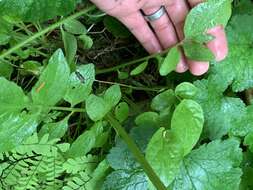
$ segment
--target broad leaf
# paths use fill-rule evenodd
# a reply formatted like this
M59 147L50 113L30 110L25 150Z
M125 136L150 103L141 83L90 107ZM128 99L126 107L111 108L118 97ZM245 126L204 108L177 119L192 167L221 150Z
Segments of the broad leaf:
M118 85L114 85L112 86L105 91L104 96L103 96L105 101L111 108L117 105L119 102L121 98L121 93L120 86Z
M122 102L118 104L115 109L115 115L116 119L117 119L121 122L122 122L128 118L129 114L129 107L127 103L126 102Z
M54 105L63 98L67 90L70 72L69 67L67 63L61 50L57 50L50 59L48 64L47 66L41 75L38 82L36 84L33 88L31 92L33 101L34 103L35 104L43 106L52 106Z
M185 36L187 39L191 38L195 38L202 35L203 34L209 29L218 25L221 25L226 26L227 23L231 15L231 0L207 0L207 1L198 5L190 11L185 22L184 31Z
M0 1L0 15L8 16L14 19L19 19L25 21L29 21L33 22L40 21L44 21L52 18L56 16L62 16L67 14L74 10L74 9L76 5L76 0L28 0L30 1L24 0L4 0Z
M69 102L73 106L77 104L86 100L90 94L92 90L92 86L95 79L95 69L93 64L88 64L86 65L81 65L81 66L77 68L77 70L70 75L67 93L65 94L64 99Z
M110 110L111 108L107 103L102 97L100 97L96 96L92 94L87 98L86 103L86 109L87 113L89 116L93 121L98 121L102 119Z
M69 117L67 117L62 120L58 122L54 123L48 123L42 126L42 127L39 132L39 137L41 137L45 135L45 134L49 134L49 139L59 139L63 137L66 132L68 128L68 121Z
M170 90L167 90L161 93L154 97L151 103L151 107L152 109L157 111L161 111L167 108L172 106L176 103L176 99L175 94L173 90L169 89Z
M73 20L70 20L64 23L64 29L68 32L72 34L80 35L83 34L87 33L87 30L85 26L79 21L75 19L71 19Z
M196 143L197 143L202 131L203 126L204 122L204 117L202 109L200 105L194 101L192 100L183 100L176 108L173 114L171 122L171 130L176 139L178 140L180 145L183 150L184 155L187 155L193 148Z
M214 56L210 49L205 46L204 44L196 42L190 41L186 41L183 45L184 52L186 57L191 60L200 61L212 61L214 60Z
M180 98L186 99L190 99L194 97L196 96L194 95L196 95L198 91L197 87L196 87L191 83L188 82L184 82L180 84L176 87L175 91L175 95Z
M19 114L21 115L15 114L4 113L0 115L0 140L1 138L0 146L0 153L1 153L5 151L9 151L22 143L23 141L34 133L38 124L37 121L37 115Z
M87 130L76 139L72 144L68 152L68 156L71 157L79 157L84 156L93 148L97 148L103 145L107 138L108 133L104 132L103 123L101 122L97 122L90 128L92 129Z
M242 173L241 169L239 167L242 160L242 151L239 147L239 141L232 139L221 142L222 141L214 141L206 145L202 145L200 148L193 151L184 159L180 168L180 172L177 176L173 184L173 190L205 190L209 189L222 190L238 190Z
M0 77L0 87L1 85L0 92L0 115L3 114L8 113L12 113L12 114L21 112L24 108L30 104L30 102L27 96L26 97L23 91L23 90L14 83L9 81L6 79L2 77Z
M146 153L146 158L154 170L158 175L165 186L167 186L173 181L177 174L179 170L180 164L184 154L183 150L180 146L179 142L175 137L170 131L166 131L164 128L160 128L154 135L150 141L147 148ZM154 189L153 185L150 182L150 189Z

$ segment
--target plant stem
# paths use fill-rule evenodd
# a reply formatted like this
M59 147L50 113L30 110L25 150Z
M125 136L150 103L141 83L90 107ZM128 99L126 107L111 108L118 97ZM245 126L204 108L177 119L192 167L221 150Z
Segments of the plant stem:
M80 11L57 22L38 32L31 36L25 40L19 43L13 47L9 49L1 54L0 55L0 60L5 58L7 56L11 54L17 50L18 49L22 47L36 39L45 34L57 28L63 24L68 21L79 17L96 8L94 7L96 6L90 6Z
M154 88L142 87L133 86L120 83L112 82L97 80L94 81L96 82L105 84L109 84L112 85L116 84L122 87L134 89L133 90L145 91L158 92L162 89L160 88L161 89L156 88L158 89Z
M146 61L152 58L154 58L159 55L162 55L168 52L168 50L166 50L160 53L154 54L138 59L125 63L118 65L117 66L104 69L98 70L96 72L97 76L99 74L103 74L116 71L122 68L136 64L142 62Z
M136 159L141 165L143 169L149 178L150 180L156 188L158 190L166 190L166 188L165 186L156 174L150 165L147 161L144 156L135 143L131 137L129 137L129 136L119 122L115 119L114 118L110 112L106 117L106 119L110 122L112 126L115 130L118 133L128 146L128 147Z

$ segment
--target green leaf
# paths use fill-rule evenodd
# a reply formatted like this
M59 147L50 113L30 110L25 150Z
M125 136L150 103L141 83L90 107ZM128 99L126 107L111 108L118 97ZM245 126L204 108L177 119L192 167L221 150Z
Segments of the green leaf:
M220 81L215 78L211 80L207 80L197 81L193 84L199 89L194 100L200 104L204 112L205 119L204 136L205 136L211 139L218 139L229 132L231 129L236 128L240 125L240 121L235 121L239 118L243 118L246 113L246 109L244 104L241 99L237 98L229 97L223 95L223 93L226 89L226 86L222 87L216 84Z
M212 68L210 77L215 78L217 86L228 85L232 84L232 90L235 92L240 92L246 89L253 87L253 54L252 42L253 38L253 15L235 15L231 20L227 28L227 32L229 44L229 53L226 59L218 64L217 64Z
M42 127L39 132L38 136L41 137L45 135L45 134L49 134L49 139L58 139L62 138L65 134L68 128L68 123L69 117L67 117L62 120L58 122L54 123L48 123L42 126Z
M105 26L107 30L113 34L113 36L121 38L129 38L127 37L131 36L131 34L127 28L121 23L116 19L112 17L108 16L106 16L103 21Z
M118 78L122 80L127 79L129 76L128 72L123 72L118 70Z
M192 99L196 95L198 91L197 87L195 87L192 83L186 82L184 82L180 84L176 87L175 92L175 94L176 96L181 98L184 99Z
M37 121L37 115L19 114L21 115L15 114L4 113L0 115L0 140L1 138L0 147L0 153L7 151L9 151L19 145L27 138L32 135L35 131L38 124Z
M30 60L32 61L26 61L22 63L21 68L24 68L21 70L21 74L24 75L32 74L38 76L41 72L42 68L41 63L37 62L38 61L34 61Z
M179 63L180 57L180 52L177 46L175 47L174 47L170 50L160 67L159 72L161 76L165 76L169 74L171 72L176 69L177 64Z
M252 118L253 112L253 105L251 105L247 107L245 108L247 109L239 110L241 113L240 117L234 117L233 123L234 123L233 127L231 127L230 131L230 135L236 136L243 137L253 132L253 116Z
M67 61L69 65L72 65L74 63L76 54L77 52L77 41L75 36L69 33L64 31L65 30L61 30L62 36L63 39L65 52Z
M104 132L104 127L102 122L97 122L88 130L87 130L74 141L71 146L68 152L68 156L71 157L79 157L84 156L93 148L97 148L101 146L106 140L105 135L107 136L107 134L108 133ZM102 143L101 144L101 139L104 142Z
M84 49L89 49L93 46L93 42L92 38L88 36L85 34L79 36L78 37L81 41Z
M155 112L145 112L141 114L136 117L135 121L136 125L142 125L149 124L158 125L159 117L159 115Z
M132 70L130 73L131 76L139 75L140 74L145 70L148 65L148 61L146 61L144 62Z
M129 113L129 107L127 103L126 102L122 102L118 104L115 109L115 115L116 119L120 121L121 122L125 121L128 117Z
M221 142L222 141L214 141L197 149L192 151L184 160L180 168L180 172L177 176L173 184L171 189L176 190L205 190L209 189L222 190L236 190L239 188L240 180L242 173L241 169L239 167L242 160L242 151L239 147L239 141L232 139Z
M75 19L71 19L64 23L64 29L69 33L79 35L87 33L87 29L86 28L81 22Z
M209 0L205 2L198 5L194 8L191 10L186 19L184 28L184 32L185 36L187 39L191 39L200 35L204 34L207 30L219 25L227 26L226 25L231 15L231 0Z
M87 98L86 103L86 109L87 113L92 120L94 121L98 121L102 119L110 110L111 108L105 100L101 97L96 96L92 94Z
M0 114L13 113L11 114L19 113L30 104L28 97L26 97L22 89L19 87L14 83L9 81L2 77L0 77L0 87L1 85L0 92Z
M171 122L171 130L176 139L180 141L180 145L183 149L184 155L187 155L192 149L198 141L199 138L201 134L204 122L204 117L202 109L200 105L194 101L192 100L183 100L176 108L173 114Z
M136 161L132 154L123 140L119 138L116 142L116 146L111 149L109 154L107 155L107 159L110 165L115 171L110 174L106 179L104 184L103 189L128 189L137 190L135 189L146 190L147 188L147 178L143 170L140 166ZM134 139L137 145L142 152L145 152L148 143L150 139L157 129L156 127L149 123L150 124L143 125L136 127L132 128L130 133L130 137Z
M168 186L174 179L179 170L180 164L183 157L183 149L181 148L179 143L172 133L170 131L166 131L164 128L160 128L154 135L150 141L147 148L146 153L146 158L154 170L158 175L165 186ZM150 182L150 189L154 189L153 185Z
M205 46L204 44L191 41L187 41L183 43L183 47L185 55L188 59L198 61L210 61L214 60L215 57L214 56L210 49Z
M82 65L78 67L76 71L71 74L69 79L68 88L66 93L64 97L65 100L69 102L73 106L77 105L77 104L82 102L86 100L92 91L92 86L95 79L95 69L93 64L88 64L86 65Z
M67 63L61 50L57 50L50 59L48 64L47 66L41 75L38 82L36 84L31 91L32 97L34 104L37 104L43 106L52 106L54 105L63 98L66 92L68 85L68 81L70 73L69 67Z
M9 64L5 62L0 62L0 77L5 77L6 79L10 79L10 77L13 71L13 67Z
M117 105L119 102L121 98L121 93L120 86L118 85L114 85L112 86L106 90L103 97L104 97L104 100L111 108Z
M106 175L107 177L108 172L110 169L108 162L105 160L103 160L103 161L99 163L99 164L92 174L92 179L89 180L85 185L86 188L91 190L94 189L92 190L98 189L102 189L102 186L105 180Z
M250 151L253 152L253 132L251 132L248 134L247 135L244 140L244 144L248 146L249 146Z
M30 22L43 21L48 20L55 17L56 16L63 16L69 13L75 9L76 1L77 0L53 0L55 1L49 0L28 0L30 1L24 0L4 0L0 1L0 15L7 16L8 16L14 19L20 19L24 21Z
M155 97L153 99L151 103L151 108L154 110L158 111L162 111L167 108L172 106L176 103L176 99L174 91L170 89L167 90L159 94Z
M110 190L114 189L127 190L146 190L147 188L147 183L145 174L139 169L136 169L132 170L128 170L130 171L124 170L117 170L111 173L106 179L103 185L103 186L102 190Z

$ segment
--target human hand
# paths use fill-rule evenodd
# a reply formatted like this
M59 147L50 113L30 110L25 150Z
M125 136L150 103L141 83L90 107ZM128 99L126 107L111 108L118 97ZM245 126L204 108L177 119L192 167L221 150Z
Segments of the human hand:
M128 28L149 53L156 53L173 46L184 39L183 28L185 19L190 9L199 3L200 3L204 0L188 0L188 2L184 0L90 0L108 14L115 17L128 27ZM218 26L207 31L207 33L213 35L215 39L207 43L207 47L213 52L217 61L221 61L226 57L228 50L226 36L223 26ZM209 66L209 62L202 62L186 59L182 52L180 61L177 66L176 71L181 73L190 70L193 75L201 75L208 71ZM146 20L140 10L142 10L145 15L151 15L155 13L160 9L162 5L166 8L167 13L162 15L160 18L149 22L153 29L153 31L149 26Z

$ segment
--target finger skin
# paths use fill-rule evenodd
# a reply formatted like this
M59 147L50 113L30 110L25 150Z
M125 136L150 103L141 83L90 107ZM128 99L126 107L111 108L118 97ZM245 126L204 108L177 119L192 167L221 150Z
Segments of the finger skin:
M166 49L178 43L178 41L176 33L172 24L167 14L164 14L162 17L154 21L151 21L150 23L156 34L160 42L164 49ZM143 9L143 12L147 15L153 14L155 12L161 8L159 7L160 6L149 9Z
M178 35L180 41L184 39L184 36L183 31L185 19L189 11L189 8L185 0L179 0L175 1L168 1L171 2L167 4L166 8L169 16L174 25Z
M207 31L207 33L213 36L214 36L214 40L213 40L208 43L207 42L207 46L213 53L215 55L216 61L221 61L226 58L226 57L228 53L228 47L226 35L225 31L223 26L217 26Z
M128 28L143 46L149 53L156 53L162 51L162 48L160 44L155 35L150 28L144 18L140 12L136 12L136 13L126 16L128 17L123 17L119 19L122 23L128 27Z
M191 7L193 7L197 5L198 5L198 4L203 2L203 0L188 0L189 3Z
M183 34L184 22L186 17L189 11L189 9L187 3L183 0L179 0L175 1L168 1L168 3L166 5L166 9L170 18L172 22L175 27L176 32L179 39L181 42L184 38L184 32ZM188 65L185 57L182 52L181 54L181 58L179 63L177 66L176 70L178 73L182 73L188 70Z

